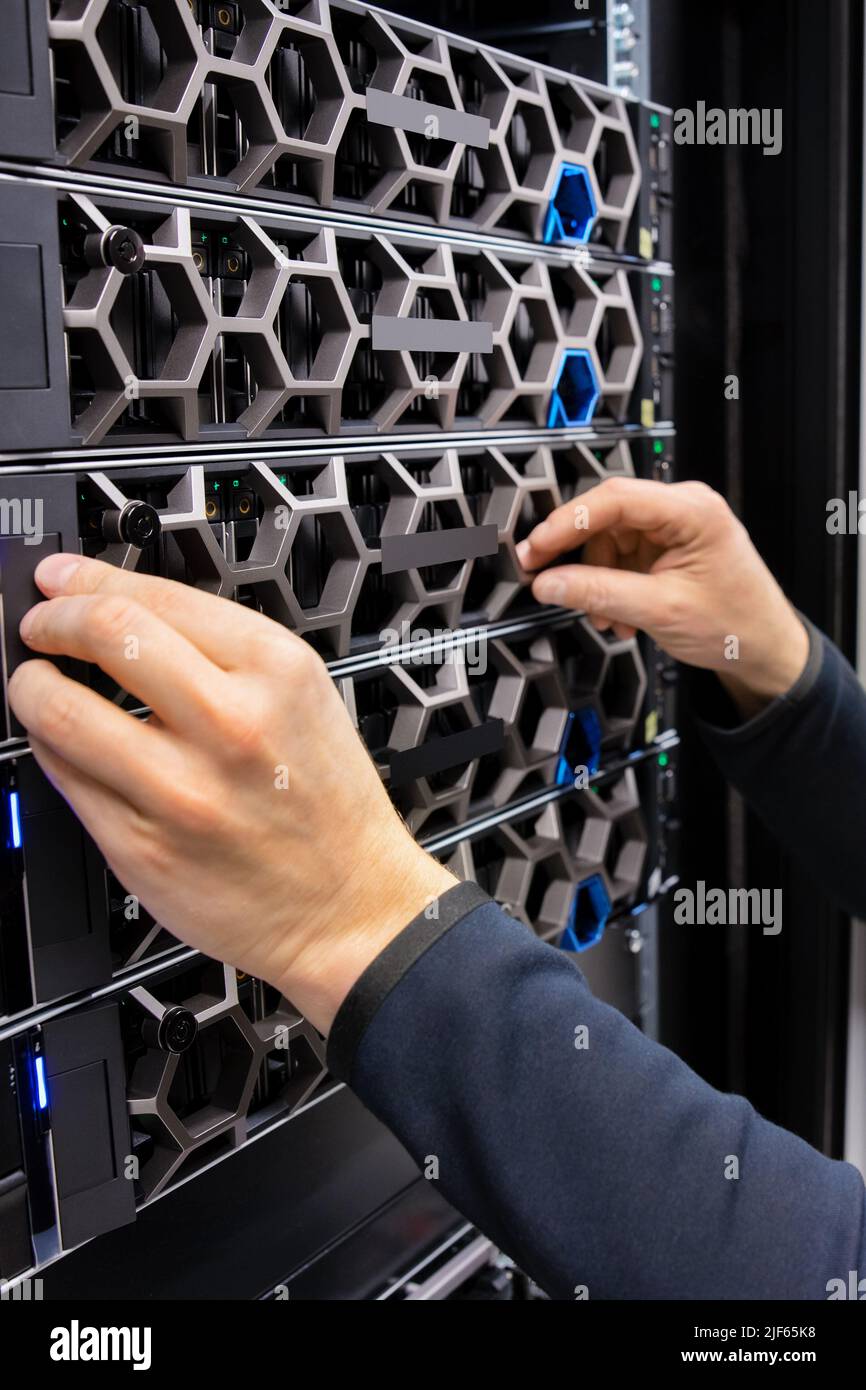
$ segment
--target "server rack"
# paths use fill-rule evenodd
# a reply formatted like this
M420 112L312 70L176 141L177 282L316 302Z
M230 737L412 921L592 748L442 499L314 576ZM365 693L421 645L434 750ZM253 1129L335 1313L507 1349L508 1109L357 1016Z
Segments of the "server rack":
M4 230L0 488L4 682L23 658L17 621L36 596L31 574L43 554L70 549L200 586L274 616L319 649L396 805L419 840L463 876L475 878L530 929L573 955L598 992L652 1031L654 909L676 877L676 670L646 642L602 636L583 618L533 604L514 547L538 519L605 476L674 476L670 113L599 85L347 0L301 4L168 0L20 0L13 9L0 139L0 209ZM39 770L4 699L0 765L4 818L0 975L3 1141L0 1177L0 1278L16 1286L38 1276L50 1296L179 1296L434 1297L490 1260L490 1251L420 1176L398 1144L326 1075L323 1039L276 991L180 945L131 898ZM168 1273L163 1254L178 1229L199 1254ZM95 670L75 673L140 717L147 715ZM231 1195L240 1169L260 1198L240 1205ZM237 1260L214 1259L229 1239Z

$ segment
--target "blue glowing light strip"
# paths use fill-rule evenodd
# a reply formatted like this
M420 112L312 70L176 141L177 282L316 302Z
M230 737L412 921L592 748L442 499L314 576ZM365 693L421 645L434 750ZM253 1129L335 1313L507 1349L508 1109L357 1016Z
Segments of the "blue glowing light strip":
M18 791L11 791L9 796L10 810L10 819L12 840L12 844L15 849L20 849L22 845L22 835L19 796Z
M37 1055L34 1060L37 1091L37 1101L39 1109L45 1111L48 1107L48 1097L45 1070L45 1058L41 1055Z

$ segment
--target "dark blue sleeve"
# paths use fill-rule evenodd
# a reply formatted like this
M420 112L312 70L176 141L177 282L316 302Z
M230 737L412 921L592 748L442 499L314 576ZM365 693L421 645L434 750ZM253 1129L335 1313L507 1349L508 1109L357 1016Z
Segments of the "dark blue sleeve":
M585 1287L590 1298L703 1299L826 1299L828 1281L865 1268L862 1178L850 1165L827 1159L796 1137L763 1120L744 1099L713 1091L671 1052L647 1039L618 1012L595 999L571 957L542 942L493 903L461 900L465 885L443 896L445 924L416 919L363 975L338 1014L329 1042L329 1061L372 1111L391 1128L448 1199L555 1298L572 1299Z
M707 673L693 675L693 706L698 716L698 727L726 779L739 789L785 850L804 861L819 864L828 895L849 913L866 917L866 873L863 861L863 818L866 783L866 696L852 668L832 642L806 621L811 649L805 670L792 688L749 721L743 724L715 678Z

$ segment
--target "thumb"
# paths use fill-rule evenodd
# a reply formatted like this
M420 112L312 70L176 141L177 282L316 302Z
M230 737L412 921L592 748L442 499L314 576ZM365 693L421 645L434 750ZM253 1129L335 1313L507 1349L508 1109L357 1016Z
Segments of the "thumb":
M629 571L583 564L575 564L550 569L537 576L532 585L532 593L539 602L570 608L647 630L660 625L665 619L664 587L659 577Z

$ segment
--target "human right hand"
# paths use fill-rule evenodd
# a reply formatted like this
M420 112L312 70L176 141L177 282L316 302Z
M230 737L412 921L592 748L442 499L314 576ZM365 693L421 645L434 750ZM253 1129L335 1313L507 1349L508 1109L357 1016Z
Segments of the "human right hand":
M617 477L607 480L551 513L517 549L525 570L537 571L582 544L582 563L544 569L533 581L533 593L540 602L570 607L587 613L595 626L628 637L641 627L672 658L716 672L746 718L792 686L806 665L810 643L806 629L725 500L706 485L695 482L671 484Z
M36 658L22 662L9 681L9 703L26 729L37 761L97 843L118 879L165 928L189 944L276 985L324 1033L357 978L409 921L458 881L417 845L398 816L322 660L307 643L257 612L195 589L74 555L52 555L39 564L34 577L46 599L24 615L20 635ZM154 712L146 722L130 714L42 658L60 655L95 664Z

